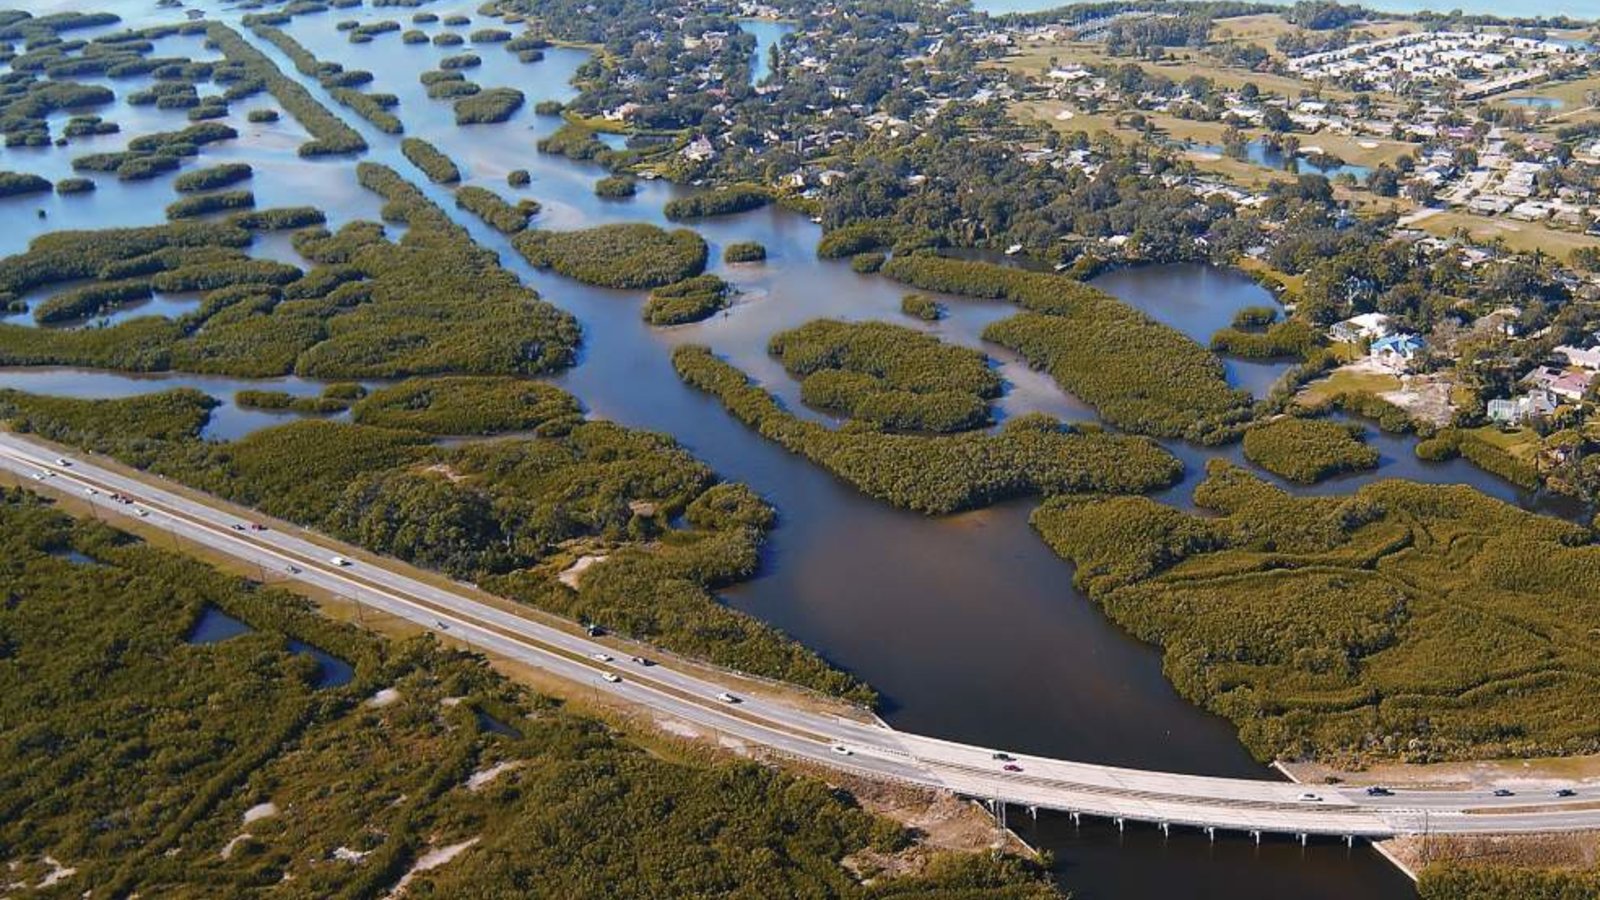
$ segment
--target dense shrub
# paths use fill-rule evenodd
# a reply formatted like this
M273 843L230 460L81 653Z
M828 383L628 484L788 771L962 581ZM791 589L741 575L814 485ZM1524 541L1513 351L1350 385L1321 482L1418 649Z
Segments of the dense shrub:
M17 196L34 193L49 193L53 187L49 180L33 174L4 171L0 171L0 198Z
M1249 460L1289 480L1310 484L1343 472L1375 468L1380 460L1378 452L1364 443L1360 437L1364 429L1358 425L1344 425L1324 420L1285 417L1248 428L1243 439L1244 454Z
M552 268L561 274L589 284L618 288L655 288L699 275L706 265L707 249L705 241L695 232L683 228L670 232L648 224L616 224L575 231L525 231L514 238L515 248L532 264L541 268Z
M300 85L282 74L268 58L226 25L214 20L206 24L207 40L223 53L227 59L242 66L249 76L260 81L283 109L289 112L311 134L311 139L298 148L299 156L306 157L359 152L366 149L366 143L356 132L319 103Z
M942 305L927 295L915 293L908 293L901 300L901 311L907 315L913 316L924 321L937 321L945 315L945 310Z
M402 151L406 159L423 171L432 182L439 184L453 184L460 181L461 173L453 161L429 142L421 138L407 137L402 140L401 145Z
M475 186L463 186L456 191L455 200L457 207L470 211L492 227L504 234L514 234L525 229L532 215L537 213L538 205L535 201L525 200L513 206L491 190Z
M228 163L184 173L178 176L173 183L175 189L180 192L201 191L230 186L251 178L253 173L251 166L245 163Z
M531 182L531 174L525 169L515 169L508 173L507 178L508 186L515 188L524 187L528 186Z
M59 180L55 185L55 192L60 195L69 195L93 192L97 186L92 179L80 177L69 177Z
M741 241L728 244L724 249L723 258L724 262L732 264L764 261L767 257L766 247L757 241Z
M277 122L279 118L279 113L273 109L253 109L247 115L248 122L260 124Z
M862 274L869 274L878 272L886 262L887 258L885 254L880 252L869 252L855 255L850 259L852 271Z
M514 88L499 87L483 90L473 95L456 100L454 107L456 125L464 125L502 122L510 118L524 103L524 93Z
M1231 324L1233 328L1243 330L1260 329L1271 325L1277 320L1278 308L1274 306L1247 306L1235 312Z
M1176 330L1157 322L1102 291L1064 277L929 256L897 256L884 266L885 274L922 289L993 299L1008 299L1029 311L997 322L985 329L984 338L1018 352L1037 368L1048 371L1062 388L1094 406L1104 420L1136 433L1204 439L1217 427L1248 416L1249 394L1229 388L1221 361Z
M1316 328L1301 319L1292 319L1268 326L1265 331L1246 330L1236 327L1219 330L1211 338L1210 347L1213 352L1248 358L1304 357L1323 344L1322 337Z
M559 101L546 99L535 104L534 110L535 114L541 116L560 116L564 109L564 104Z
M439 64L440 70L457 70L476 67L481 65L481 58L471 52L443 58Z
M863 428L832 429L794 417L766 392L749 382L741 371L714 357L706 347L682 346L673 351L673 366L685 382L718 398L737 418L787 449L803 455L871 497L923 513L941 514L988 505L1018 496L1072 492L1140 492L1172 484L1180 477L1183 465L1148 439L1069 429L1047 416L1025 416L1009 422L997 433L972 432L954 435L927 436L885 433Z
M671 220L682 220L743 212L764 206L772 201L771 191L763 186L744 184L736 184L669 201L664 208L665 215Z
M253 208L255 201L253 193L249 191L223 191L196 195L181 198L166 207L166 217L173 220L194 217L218 212Z
M595 183L594 192L598 197L612 199L620 199L634 196L637 191L637 182L631 176L623 175L614 175L600 179Z
M445 377L410 380L376 390L354 405L353 420L361 424L447 435L488 435L509 432L536 432L555 435L565 434L583 419L581 409L573 396L547 384L508 378Z
M1578 900L1600 896L1600 875L1583 871L1532 870L1502 866L1433 864L1423 870L1417 884L1420 900Z
M659 287L652 291L643 311L645 319L652 325L665 326L700 321L726 306L731 287L718 276L703 274L676 283Z
M946 344L931 335L882 322L846 322L824 319L772 336L768 349L801 384L801 398L810 405L849 416L886 430L916 432L955 432L980 427L989 422L988 401L1000 395L1002 383L981 352Z
M50 324L85 319L132 302L148 299L152 293L150 282L141 280L130 280L89 285L55 295L39 303L34 309L34 319L41 324Z
M1396 757L1410 761L1592 753L1600 748L1600 722L1583 712L1593 705L1586 644L1570 639L1600 625L1600 587L1591 575L1600 557L1591 531L1562 521L1529 513L1463 486L1435 486L1389 479L1362 487L1353 496L1293 497L1224 462L1214 461L1194 500L1207 514L1194 516L1142 498L1046 502L1033 516L1034 525L1056 551L1076 565L1076 580L1114 621L1165 651L1164 670L1183 695L1238 724L1242 741L1260 758L1314 758L1347 762Z

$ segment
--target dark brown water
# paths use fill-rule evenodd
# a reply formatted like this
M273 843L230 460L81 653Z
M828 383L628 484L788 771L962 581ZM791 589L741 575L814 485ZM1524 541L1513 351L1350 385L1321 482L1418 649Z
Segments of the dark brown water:
M1239 777L1272 777L1239 746L1231 726L1180 699L1163 678L1158 652L1126 636L1071 586L1072 568L1051 554L1026 524L1032 501L934 520L875 503L738 424L715 401L682 385L670 368L670 348L682 342L706 343L757 378L803 415L796 386L764 353L769 335L819 316L896 321L974 347L985 324L1015 312L1008 305L946 297L950 317L927 325L898 312L903 287L814 257L819 229L800 216L770 209L696 225L712 246L713 269L744 291L728 313L692 326L654 330L640 320L641 293L592 289L527 268L499 235L463 216L474 235L545 296L581 319L586 338L579 365L554 380L580 397L593 415L670 433L727 478L747 482L778 506L781 517L756 578L727 592L727 603L777 626L882 691L885 717L899 728L982 744L1099 762ZM427 137L457 161L467 178L514 198L503 177L514 168L530 169L543 227L564 228L619 221L662 221L661 208L677 189L650 182L629 202L600 202L591 191L600 169L536 154L533 143L557 123L531 113L536 100L571 96L567 81L584 55L563 49L528 67L494 45L475 49L485 64L467 75L485 86L516 85L528 93L528 105L506 124L457 129L446 102L428 101L415 77L458 49L400 44L394 35L354 48L331 25L341 17L409 18L398 10L349 11L298 19L288 30L320 57L375 71L374 89L396 93L409 133ZM1259 849L1249 839L1132 827L1125 835L1108 825L1045 816L1036 826L1014 809L1011 821L1034 844L1054 851L1063 882L1088 898L1409 897L1410 883L1364 847L1270 841ZM377 216L376 200L355 185L352 160L304 163L293 156L300 130L290 121L263 128L242 122L253 102L237 104L230 121L252 138L204 151L201 165L227 158L252 162L260 206L311 202L329 209L337 222ZM1203 341L1243 306L1271 302L1267 293L1239 273L1199 267L1163 267L1113 272L1100 285ZM32 233L55 228L158 222L171 194L168 180L128 186L102 178L92 205L73 206L80 198L4 201L0 210L28 224L0 235L0 252L16 252ZM198 378L138 379L103 371L0 371L0 385L83 396L114 396L188 383L225 399L252 382ZM1402 439L1374 436L1385 458L1379 471L1320 485L1317 492L1345 492L1377 476L1468 483L1524 505L1542 504L1464 463L1424 464ZM1039 410L1070 419L1092 418L1092 410L998 348L986 347L1011 387L998 405L1001 417ZM224 407L209 434L226 439L285 418ZM1186 482L1162 498L1183 505L1207 458L1240 454L1170 443L1189 469ZM368 138L373 158L421 180L398 153L398 142L341 113ZM769 247L767 264L729 267L719 263L723 244L752 238ZM1236 384L1261 392L1282 366L1229 363ZM22 160L0 150L3 168L47 172L57 150ZM99 149L117 149L132 133L184 125L178 112L172 121L144 121ZM317 384L284 378L273 386L315 394ZM425 186L436 203L453 210L449 193ZM119 104L108 116L130 124L135 114ZM51 220L34 225L34 205L48 206ZM294 71L276 51L262 44L288 74ZM293 255L281 241L268 250Z

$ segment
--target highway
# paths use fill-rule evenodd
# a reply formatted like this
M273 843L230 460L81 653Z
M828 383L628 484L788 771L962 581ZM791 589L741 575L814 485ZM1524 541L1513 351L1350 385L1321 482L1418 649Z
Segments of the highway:
M1138 770L1018 754L900 732L879 721L857 720L767 695L740 695L734 678L719 682L712 669L666 660L641 664L600 641L486 603L443 579L421 580L370 556L323 537L314 542L282 529L255 530L253 514L220 500L170 490L150 476L131 477L79 454L64 459L55 449L26 436L0 431L0 468L42 491L71 495L92 505L106 520L135 520L282 578L320 588L485 651L528 665L666 718L688 723L723 740L864 777L916 785L992 802L1135 822L1249 833L1378 838L1404 834L1527 833L1600 829L1600 788L1561 799L1548 789L1499 798L1486 791L1396 789L1388 796L1369 796L1365 790Z

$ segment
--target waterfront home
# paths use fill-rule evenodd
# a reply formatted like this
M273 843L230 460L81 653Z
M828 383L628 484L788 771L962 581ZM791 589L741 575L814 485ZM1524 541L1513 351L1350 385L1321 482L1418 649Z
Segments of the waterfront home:
M1593 372L1600 371L1600 346L1586 349L1582 349L1572 346L1562 345L1554 348L1554 352L1565 356L1569 363L1573 366Z
M1402 372L1408 370L1412 362L1421 355L1426 345L1421 337L1411 334L1393 334L1379 338L1373 342L1369 356L1380 365L1397 372Z
M1524 382L1536 388L1547 390L1558 397L1575 402L1582 400L1594 376L1591 372L1564 371L1545 366L1537 368L1525 378Z
M1536 417L1548 416L1554 412L1558 403L1556 397L1547 390L1535 389L1520 397L1512 399L1498 399L1490 400L1487 405L1487 416L1490 420L1503 425L1521 425Z
M1330 328L1330 335L1335 341L1354 342L1365 338L1374 339L1381 338L1389 333L1391 318L1387 315L1375 312L1355 316L1335 324Z

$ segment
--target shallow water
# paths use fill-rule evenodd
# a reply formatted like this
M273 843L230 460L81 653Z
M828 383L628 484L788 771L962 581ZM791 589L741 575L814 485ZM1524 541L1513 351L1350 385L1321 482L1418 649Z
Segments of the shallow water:
M190 644L207 644L221 642L253 631L250 625L207 603L202 610L186 639ZM319 648L300 640L292 639L285 642L290 653L310 654L317 662L318 667L314 685L319 688L340 686L348 683L354 678L354 669L349 663Z

